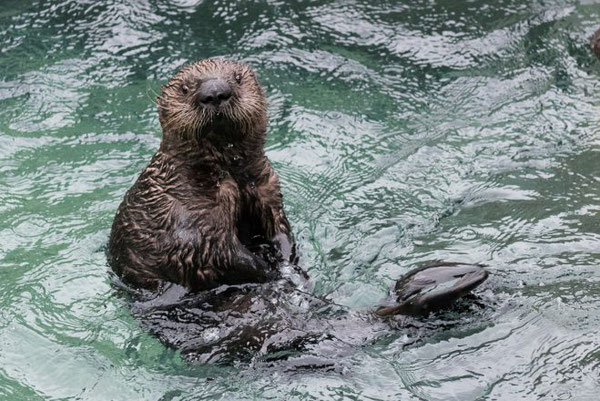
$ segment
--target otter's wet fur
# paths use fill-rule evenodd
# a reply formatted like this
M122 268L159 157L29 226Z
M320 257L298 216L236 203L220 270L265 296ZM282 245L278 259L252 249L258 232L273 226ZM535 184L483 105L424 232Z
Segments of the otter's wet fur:
M166 282L178 283L193 291L205 290L224 284L263 282L278 276L277 261L294 259L294 244L283 208L279 179L264 153L265 135L267 123L267 107L264 92L252 70L244 64L218 59L207 59L183 67L163 88L157 102L163 135L160 147L119 206L112 228L109 243L109 262L113 269L125 283L144 289L157 290ZM258 256L257 249L271 248L271 257Z
M389 332L390 316L400 313L427 313L449 305L485 280L488 274L481 266L445 263L414 270L399 280L395 296L375 312L353 312L329 300L316 297L302 287L307 284L305 273L296 264L295 246L283 207L279 181L264 152L267 115L265 94L249 66L231 61L210 59L184 66L163 88L157 101L163 138L158 151L125 196L117 212L111 232L108 252L110 264L119 278L113 282L134 296L133 314L164 343L181 351L187 358L206 362L229 361L251 358L257 353L272 361L299 357L296 368L333 367L337 354L372 341Z
M594 33L590 41L590 46L593 52L596 56L596 57L600 58L600 28L594 32Z

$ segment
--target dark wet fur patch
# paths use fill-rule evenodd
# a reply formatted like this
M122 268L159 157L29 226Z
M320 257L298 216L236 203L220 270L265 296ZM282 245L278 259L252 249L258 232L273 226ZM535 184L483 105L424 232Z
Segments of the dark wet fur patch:
M316 370L343 372L347 356L362 352L364 347L381 345L389 341L402 341L404 346L412 347L453 332L457 335L464 331L477 331L487 326L494 305L489 297L469 295L453 304L449 309L420 317L403 316L379 317L370 312L357 312L303 291L286 279L262 284L223 286L207 291L192 293L178 285L166 284L159 296L129 288L113 276L116 286L130 294L132 312L144 328L166 345L178 350L186 360L197 363L236 364L243 363L251 367L295 372Z

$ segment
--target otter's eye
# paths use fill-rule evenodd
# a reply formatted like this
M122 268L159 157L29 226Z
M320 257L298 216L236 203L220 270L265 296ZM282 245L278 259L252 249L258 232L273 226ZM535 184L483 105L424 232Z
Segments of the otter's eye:
M234 75L234 79L235 79L237 83L241 83L242 77L240 73L238 72L237 71Z
M181 87L181 91L185 96L189 91L189 87L187 85L183 84Z

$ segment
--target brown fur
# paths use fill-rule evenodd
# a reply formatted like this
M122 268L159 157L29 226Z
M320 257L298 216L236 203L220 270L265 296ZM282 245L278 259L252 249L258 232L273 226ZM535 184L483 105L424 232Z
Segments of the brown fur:
M591 48L592 50L599 59L600 57L600 29L598 29L594 33L590 42Z
M125 282L147 289L157 289L162 281L174 282L195 290L203 290L225 283L262 282L276 275L276 271L260 257L250 251L252 239L259 237L274 246L280 259L294 258L289 224L284 213L278 178L264 153L265 134L267 122L265 94L249 66L230 61L209 59L185 66L163 88L158 100L159 118L163 131L163 138L159 149L125 197L119 208L113 224L109 244L109 260L113 269ZM212 78L224 79L234 92L228 101L217 108L206 107L197 101L198 88L203 81Z

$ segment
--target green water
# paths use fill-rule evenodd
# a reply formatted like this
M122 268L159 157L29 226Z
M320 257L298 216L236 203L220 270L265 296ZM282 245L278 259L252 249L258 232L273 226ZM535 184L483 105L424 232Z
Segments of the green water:
M0 400L343 400L595 400L600 387L600 63L590 53L587 41L600 22L600 6L590 1L350 1L238 2L198 0L14 1L0 2ZM118 202L159 145L161 134L153 101L161 86L182 64L211 56L225 56L248 62L255 68L268 94L271 121L266 151L281 177L287 213L302 249L302 264L315 281L315 291L355 310L367 309L386 295L393 280L424 261L438 260L486 263L492 276L485 292L491 302L484 322L436 332L407 348L403 331L340 358L341 370L294 372L259 368L247 363L227 367L188 364L140 327L122 296L111 286L103 249Z

